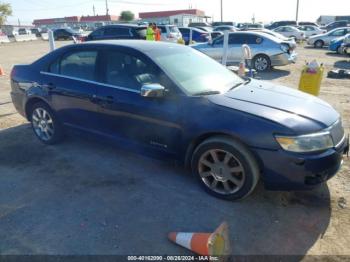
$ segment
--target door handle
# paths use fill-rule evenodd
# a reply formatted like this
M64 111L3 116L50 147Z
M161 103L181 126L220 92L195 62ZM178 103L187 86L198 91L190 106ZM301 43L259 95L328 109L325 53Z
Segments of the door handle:
M113 96L100 96L94 95L91 97L91 101L94 103L101 105L103 107L107 105L108 104L113 104L113 103L115 100Z

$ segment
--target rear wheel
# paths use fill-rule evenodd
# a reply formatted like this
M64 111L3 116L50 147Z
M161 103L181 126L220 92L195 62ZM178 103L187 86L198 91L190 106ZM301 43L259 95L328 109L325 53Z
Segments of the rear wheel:
M314 44L315 47L318 48L322 48L324 46L324 42L321 40L317 40Z
M229 138L223 137L215 137L207 140L198 146L193 155L191 164L193 173L207 192L216 197L228 200L236 200L241 199L249 195L255 188L259 178L259 170L258 165L254 157L248 149L241 143Z
M254 69L261 72L269 70L271 67L271 62L269 57L265 55L259 55L255 56L252 62Z
M42 102L37 102L39 103L34 104L31 108L30 118L33 130L35 134L39 139L42 142L46 144L53 144L57 143L62 139L63 135L63 129L61 125L54 112L50 109L48 105Z

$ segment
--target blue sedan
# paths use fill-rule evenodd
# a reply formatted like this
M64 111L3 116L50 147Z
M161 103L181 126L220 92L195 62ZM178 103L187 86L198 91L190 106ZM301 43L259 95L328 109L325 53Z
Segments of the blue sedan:
M176 44L151 42L139 40L110 40L65 46L50 53L29 65L16 65L11 73L12 101L18 112L28 119L37 138L45 144L55 144L62 140L66 131L73 130L116 143L122 147L154 156L177 160L189 168L194 176L207 191L217 197L232 200L240 199L250 194L261 178L267 189L308 189L327 180L336 174L342 163L342 156L348 146L339 114L328 104L317 98L282 86L250 79L242 79L209 57L191 48Z

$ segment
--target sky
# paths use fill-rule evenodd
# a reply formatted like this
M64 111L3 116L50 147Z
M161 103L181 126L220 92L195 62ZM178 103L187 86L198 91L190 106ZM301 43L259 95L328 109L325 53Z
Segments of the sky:
M13 9L13 16L9 17L7 22L10 24L17 24L19 19L21 24L30 25L34 19L72 16L93 15L93 6L95 6L96 14L100 15L105 14L105 0L0 0L0 2L7 2L11 4ZM257 22L268 22L280 20L295 20L296 6L297 0L223 0L223 15L225 21L244 22L250 21L254 15ZM213 17L215 22L220 20L220 0L108 0L109 10L110 14L119 15L122 10L129 10L133 12L138 16L139 12L187 9L191 6L205 11L206 15ZM350 15L350 0L300 0L299 17L299 21L314 21L321 15Z

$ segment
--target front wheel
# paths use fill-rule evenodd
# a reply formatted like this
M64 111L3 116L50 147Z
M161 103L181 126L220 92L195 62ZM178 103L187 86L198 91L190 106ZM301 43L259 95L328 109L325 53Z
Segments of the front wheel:
M63 129L61 125L54 112L50 108L49 106L42 102L38 102L31 107L31 111L30 116L31 124L34 132L40 141L46 144L54 144L58 142L62 139L63 135Z
M266 71L270 69L271 67L271 62L269 57L265 55L257 55L253 60L252 62L254 69L260 72Z
M317 40L314 45L316 48L323 48L324 44L325 43L321 40Z
M241 199L249 195L255 188L259 178L259 168L256 160L250 151L241 143L229 138L223 137L215 137L207 140L200 144L193 153L192 161L191 162L192 172L198 179L200 183L208 193L216 197L228 200L236 200Z

